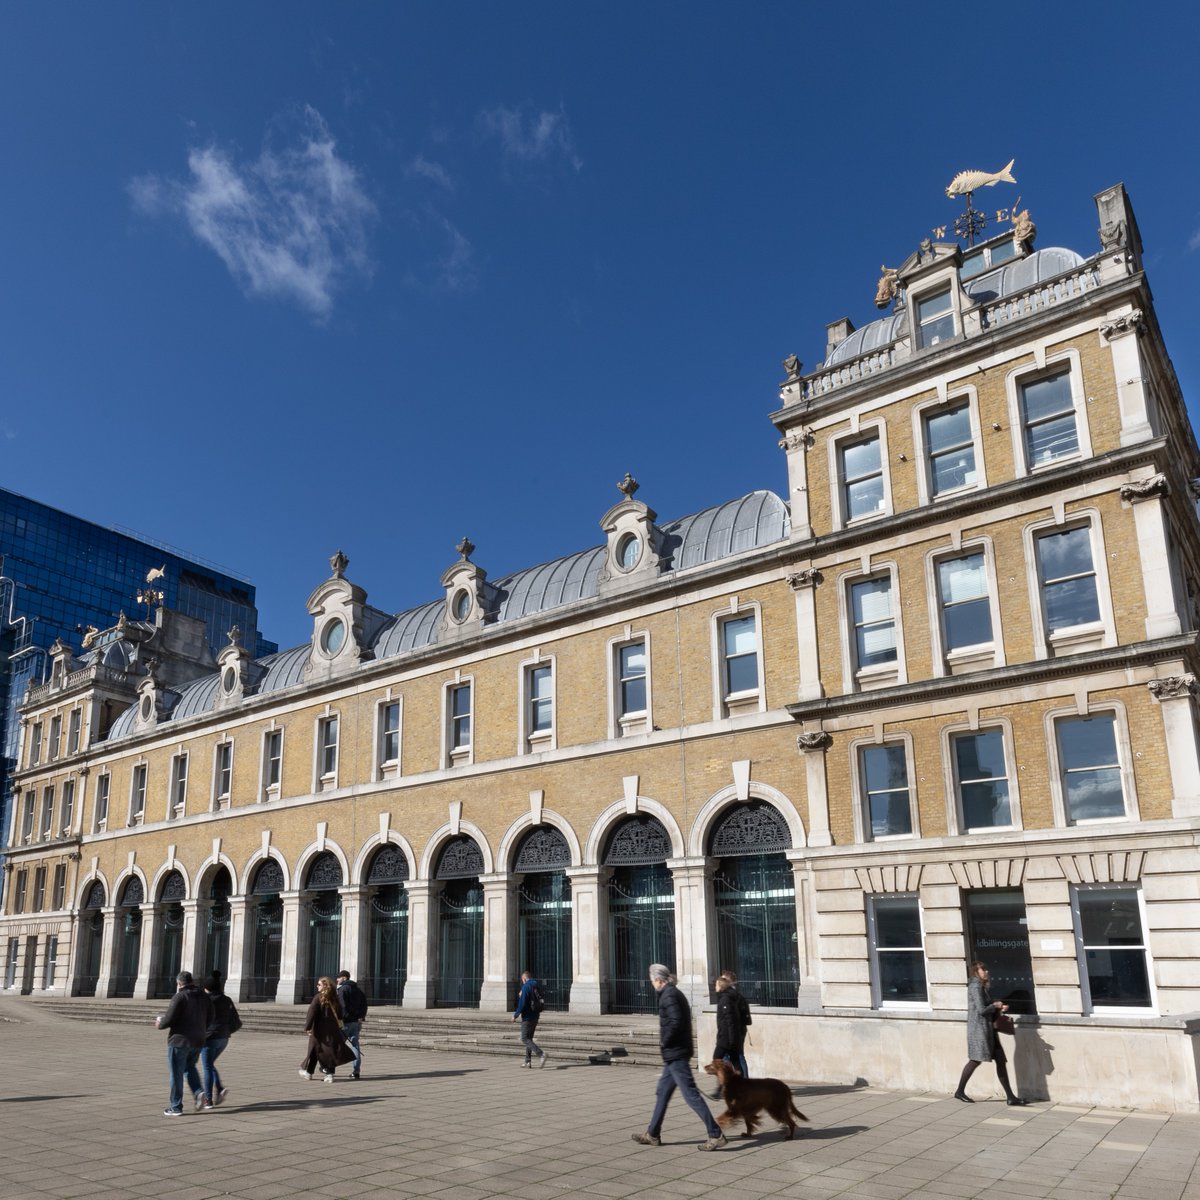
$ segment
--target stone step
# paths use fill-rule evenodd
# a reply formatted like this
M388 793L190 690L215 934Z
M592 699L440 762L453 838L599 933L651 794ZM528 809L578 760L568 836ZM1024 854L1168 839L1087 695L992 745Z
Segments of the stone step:
M519 1028L510 1015L463 1009L408 1010L390 1007L372 1008L360 1038L365 1045L405 1049L432 1049L515 1057L520 1053ZM547 1011L538 1026L537 1041L556 1062L598 1062L616 1065L660 1065L657 1017L642 1015L580 1015ZM57 1018L119 1024L150 1025L166 1006L166 1000L101 999L40 997L26 1000ZM245 1031L294 1035L303 1033L303 1005L243 1004L237 1006Z

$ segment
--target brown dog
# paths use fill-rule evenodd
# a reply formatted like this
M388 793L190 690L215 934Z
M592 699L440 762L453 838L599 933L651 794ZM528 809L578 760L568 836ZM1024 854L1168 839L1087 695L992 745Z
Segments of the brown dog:
M759 1114L764 1110L782 1126L787 1126L786 1138L793 1138L796 1127L795 1118L805 1122L809 1119L795 1107L791 1091L783 1081L770 1078L745 1079L737 1069L724 1060L716 1060L704 1066L704 1071L718 1079L726 1105L726 1111L715 1118L723 1130L739 1120L744 1121L747 1131L741 1136L752 1136L760 1123Z

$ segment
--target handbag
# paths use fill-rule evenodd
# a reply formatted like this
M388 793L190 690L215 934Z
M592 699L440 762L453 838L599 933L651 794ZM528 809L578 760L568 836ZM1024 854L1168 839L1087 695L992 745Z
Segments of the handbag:
M1011 1035L1015 1035L1015 1025L1011 1017L1005 1012L997 1012L993 1015L993 1026L996 1032Z

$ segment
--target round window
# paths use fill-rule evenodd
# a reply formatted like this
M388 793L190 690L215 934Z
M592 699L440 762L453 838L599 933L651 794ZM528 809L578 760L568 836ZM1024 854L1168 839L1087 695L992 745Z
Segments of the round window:
M140 710L140 714L143 720L147 720L151 717L153 710L153 701L150 695L144 695L141 701Z
M464 621L470 612L472 603L470 593L465 589L461 589L454 595L452 603L452 614L455 620L459 622Z
M321 635L321 649L330 656L337 654L344 644L346 636L346 629L343 620L336 618L328 623L324 628Z
M617 559L621 569L630 570L637 565L641 555L641 544L639 538L634 534L627 534L618 542L617 553Z
M225 669L222 679L222 688L226 694L231 694L235 689L237 678L237 674L234 668L231 666Z

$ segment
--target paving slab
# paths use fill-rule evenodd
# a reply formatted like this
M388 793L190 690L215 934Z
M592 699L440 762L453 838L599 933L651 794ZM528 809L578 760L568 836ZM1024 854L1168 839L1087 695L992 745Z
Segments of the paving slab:
M297 1078L301 1041L281 1033L241 1031L219 1062L230 1098L217 1110L166 1120L165 1035L154 1028L59 1019L23 1001L0 997L0 1198L18 1200L162 1200L323 1200L424 1197L436 1200L644 1200L717 1194L728 1199L932 1200L990 1195L1033 1200L1200 1200L1200 1118L1047 1103L1016 1111L993 1101L963 1107L949 1096L794 1082L795 1100L812 1121L790 1142L771 1129L712 1153L696 1153L704 1130L678 1098L668 1111L661 1147L640 1147L629 1140L651 1115L656 1074L650 1069L560 1063L529 1073L512 1061L453 1051L370 1046L361 1082L341 1076L331 1085Z

